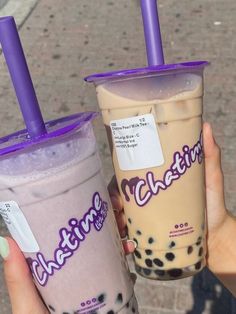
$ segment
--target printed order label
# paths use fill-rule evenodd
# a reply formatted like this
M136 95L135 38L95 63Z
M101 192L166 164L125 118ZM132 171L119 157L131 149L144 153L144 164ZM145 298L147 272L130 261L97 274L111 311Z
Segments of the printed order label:
M2 216L7 226L10 233L20 248L22 252L37 252L40 250L37 242L26 220L26 219L18 205L15 201L9 201L7 202L0 202L0 213Z
M147 114L138 116L124 119L114 120L110 122L110 125L112 133L114 146L115 147L119 164L121 170L135 170L149 168L159 166L164 163L164 159L159 137L154 118L153 114Z

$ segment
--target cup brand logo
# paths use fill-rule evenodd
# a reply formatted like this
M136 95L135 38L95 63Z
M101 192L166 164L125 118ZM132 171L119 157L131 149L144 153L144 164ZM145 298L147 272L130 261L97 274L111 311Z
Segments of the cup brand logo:
M36 254L36 259L27 258L27 261L29 265L33 275L35 279L41 286L45 286L49 280L50 276L53 276L55 271L59 271L65 264L68 258L72 257L74 253L78 250L83 241L86 240L86 236L90 233L92 226L96 231L100 231L102 228L107 215L108 209L108 204L102 200L102 199L97 191L93 196L92 205L87 212L86 212L81 220L74 218L70 219L67 226L59 230L59 242L58 246L55 250L53 260L47 260L44 255L40 252Z
M129 202L132 194L136 204L140 207L144 206L150 201L152 197L158 194L161 190L165 190L169 188L175 180L177 180L181 178L189 168L191 168L194 163L198 163L201 164L203 160L203 144L202 133L201 131L199 139L195 145L191 148L187 145L183 145L182 151L178 151L174 153L173 158L173 162L169 168L165 172L163 176L162 180L156 179L153 172L148 171L145 178L135 177L128 180L124 178L121 183L121 189L126 201Z

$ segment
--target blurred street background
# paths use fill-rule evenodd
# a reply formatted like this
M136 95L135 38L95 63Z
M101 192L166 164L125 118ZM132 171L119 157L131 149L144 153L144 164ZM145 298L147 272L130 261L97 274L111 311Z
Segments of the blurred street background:
M45 121L80 111L97 110L96 95L93 86L83 83L83 77L91 73L144 66L146 61L139 0L4 0L0 0L0 15L14 15L20 30L20 34ZM159 0L159 12L162 28L162 34L165 51L166 63L194 60L208 60L212 65L206 70L205 81L205 97L204 118L212 123L216 139L222 150L222 159L225 178L225 187L227 208L236 214L236 103L236 38L236 0ZM206 270L194 277L173 282L155 282L138 277L136 291L140 306L140 314L236 314L236 304L234 298L220 284L211 273ZM4 136L23 127L22 119L13 90L3 56L0 54L0 135ZM95 123L97 137L103 162L107 183L111 177L113 172L109 150L101 118ZM2 266L0 262L0 314L10 314L11 311L2 273ZM8 234L1 220L0 221L0 235Z

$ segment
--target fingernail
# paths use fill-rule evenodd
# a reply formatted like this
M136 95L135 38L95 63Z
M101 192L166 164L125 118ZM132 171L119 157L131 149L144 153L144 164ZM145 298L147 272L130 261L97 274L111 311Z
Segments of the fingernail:
M132 243L134 246L136 250L137 247L137 243L134 241L129 239L128 241L127 239L127 243Z
M0 238L0 254L4 260L5 259L8 257L9 253L9 246L8 242L5 238L1 237Z
M216 143L215 138L213 132L212 126L209 122L208 124L209 130L211 134L212 138L214 142L215 143Z

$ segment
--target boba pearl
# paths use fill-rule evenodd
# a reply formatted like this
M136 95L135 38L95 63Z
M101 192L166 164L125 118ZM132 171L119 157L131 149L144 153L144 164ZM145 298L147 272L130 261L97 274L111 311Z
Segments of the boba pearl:
M152 267L153 264L151 259L145 259L145 262L148 267Z
M141 235L142 234L140 230L137 230L136 233L137 235Z
M151 244L155 241L154 240L151 236L148 240L148 243Z
M128 218L128 222L131 224L132 223L131 218Z
M146 268L143 268L143 271L145 275L149 276L151 274L151 270Z
M103 303L105 299L105 294L102 294L98 296L98 301L101 303Z
M141 259L142 258L141 253L137 250L135 250L134 253L137 258Z
M135 309L136 308L132 307L132 313L135 313Z
M145 250L146 255L152 255L152 250L148 249Z
M167 252L165 256L168 261L173 261L175 259L175 255L173 253L169 252L168 253Z
M158 269L154 271L157 276L164 276L165 275L165 271L164 270L160 270Z
M174 241L172 241L169 246L169 248L172 248L176 245Z
M127 302L126 307L129 308L129 302Z
M203 237L199 237L197 240L196 245L199 246L201 244L202 238Z
M201 268L201 261L197 262L195 265L195 269L198 270Z
M189 246L187 250L187 253L190 255L193 251L193 247L191 246Z
M122 293L119 293L117 296L116 303L122 303L123 302L123 298Z
M155 264L160 267L163 267L164 265L164 264L160 259L156 258L153 260L154 264Z
M116 313L112 310L111 310L106 313L108 314L114 314Z
M200 258L203 254L203 247L200 247L198 255Z
M168 270L167 273L172 277L177 278L175 277L180 277L181 276L183 272L182 269L170 269L172 270Z

